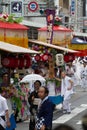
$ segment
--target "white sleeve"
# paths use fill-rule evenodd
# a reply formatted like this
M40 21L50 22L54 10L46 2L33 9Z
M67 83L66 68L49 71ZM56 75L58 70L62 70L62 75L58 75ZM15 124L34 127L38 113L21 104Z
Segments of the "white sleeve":
M4 99L2 103L3 105L3 109L4 111L8 110L8 107L6 99Z

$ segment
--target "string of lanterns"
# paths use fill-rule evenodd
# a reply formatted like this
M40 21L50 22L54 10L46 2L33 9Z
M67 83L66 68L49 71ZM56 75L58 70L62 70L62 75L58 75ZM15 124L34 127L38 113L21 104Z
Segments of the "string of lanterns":
M18 68L20 69L25 68L29 68L31 65L32 61L30 55L26 54L19 56L14 56L16 57L12 56L6 56L8 57L4 56L6 57L1 57L1 63L3 66L4 67L13 69Z

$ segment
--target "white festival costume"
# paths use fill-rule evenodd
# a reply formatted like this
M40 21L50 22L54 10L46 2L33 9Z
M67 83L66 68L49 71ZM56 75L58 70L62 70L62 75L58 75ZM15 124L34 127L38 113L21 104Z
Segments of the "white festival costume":
M83 88L87 88L87 65L86 67L82 67L81 70L80 74L81 78L81 87Z
M0 119L0 123L3 128L6 128L6 121L3 120L1 116Z
M6 110L8 110L7 102L5 98L4 97L0 95L0 123L2 126L2 127L6 128L6 121L1 117L4 116L5 118L5 114Z
M69 101L71 97L72 93L73 95L73 91L72 87L69 91L68 88L71 87L71 83L70 82L71 78L67 76L66 75L64 79L62 79L61 90L61 96L65 97L64 98L63 105L63 109L67 111L67 112L71 112L70 104Z
M71 85L69 81L70 79L71 81L71 78L67 76L66 75L64 79L62 79L61 90L61 96L64 96L64 100L68 98L70 98L71 94L73 94L73 89L69 90L68 91L68 87L72 86Z

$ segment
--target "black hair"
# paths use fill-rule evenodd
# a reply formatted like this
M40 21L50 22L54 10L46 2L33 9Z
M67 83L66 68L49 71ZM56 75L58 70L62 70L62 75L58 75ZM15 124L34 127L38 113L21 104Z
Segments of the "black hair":
M2 88L0 86L0 93L2 93Z
M56 130L74 130L74 128L66 124L61 124L55 128L53 129Z
M41 87L41 81L37 80L33 83L35 84L37 81Z
M42 86L43 89L44 87L45 93L46 94L48 95L49 93L49 91L47 87L46 86Z

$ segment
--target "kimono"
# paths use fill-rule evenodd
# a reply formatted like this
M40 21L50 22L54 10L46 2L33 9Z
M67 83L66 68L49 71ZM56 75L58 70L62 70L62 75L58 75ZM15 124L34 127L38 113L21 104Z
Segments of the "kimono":
M71 96L73 93L73 89L72 87L69 91L68 88L69 87L71 86L70 79L72 81L70 77L66 76L64 77L66 78L62 79L61 86L61 97L62 95L64 99L63 100L63 109L67 111L67 112L71 112L70 104L69 100L70 101Z
M36 123L35 128L36 126L36 130L41 130L42 125L45 125L45 130L51 130L52 128L52 121L53 117L54 105L50 100L48 97L48 96L44 98L40 105L38 109Z

